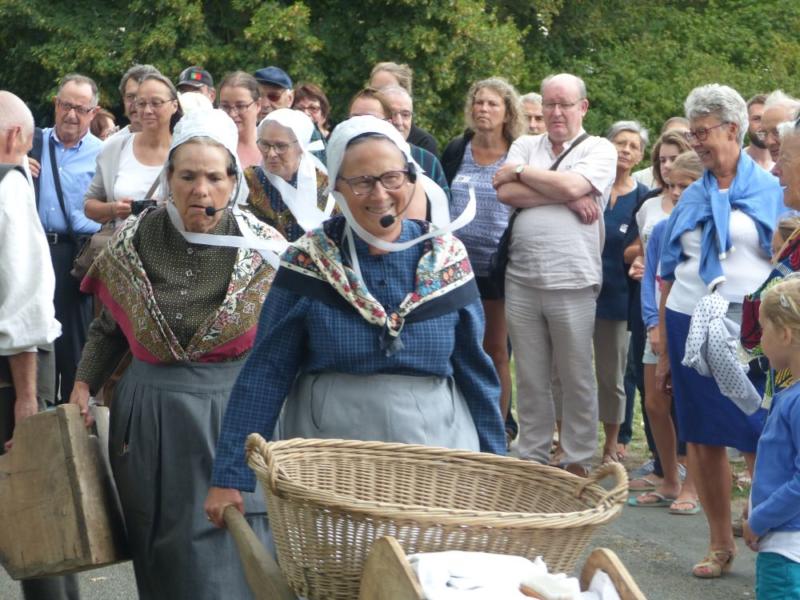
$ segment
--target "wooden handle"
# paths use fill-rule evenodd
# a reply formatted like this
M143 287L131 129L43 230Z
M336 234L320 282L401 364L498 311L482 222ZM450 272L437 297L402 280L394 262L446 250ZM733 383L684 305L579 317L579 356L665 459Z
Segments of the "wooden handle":
M248 584L257 600L295 600L296 596L289 588L276 562L268 553L245 519L244 515L233 506L228 506L225 510L223 515L227 527L233 537L236 544Z

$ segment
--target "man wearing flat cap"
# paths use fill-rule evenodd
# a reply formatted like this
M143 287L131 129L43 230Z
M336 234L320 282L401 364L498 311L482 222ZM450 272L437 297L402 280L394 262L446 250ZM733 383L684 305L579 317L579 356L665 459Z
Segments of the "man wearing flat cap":
M258 118L260 122L266 115L275 110L281 108L291 108L294 99L293 84L291 79L285 71L275 66L269 66L258 70L253 74L258 83L260 95L260 110Z
M199 93L207 97L213 105L215 101L216 95L213 79L209 72L198 66L190 66L181 72L176 87L180 93L194 92Z

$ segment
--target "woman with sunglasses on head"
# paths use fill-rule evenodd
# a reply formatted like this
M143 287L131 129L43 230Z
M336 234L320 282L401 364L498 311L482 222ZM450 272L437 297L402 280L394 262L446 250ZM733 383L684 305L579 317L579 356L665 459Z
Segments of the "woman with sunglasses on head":
M152 197L164 200L163 194L157 190L156 181L166 159L170 147L174 125L182 115L176 89L170 80L158 73L151 73L141 79L136 94L135 107L141 130L129 135L112 136L104 145L98 156L95 174L85 196L84 211L87 217L101 223L117 223L127 218L134 209L133 201Z
M258 122L260 92L258 83L254 77L242 71L236 71L225 76L219 87L219 108L229 115L237 126L238 136L237 155L244 169L259 164L261 160L261 154L257 145L256 126Z
M268 439L299 437L336 438L415 443L505 454L505 435L499 408L499 381L490 358L482 348L484 318L477 287L464 245L449 231L468 222L475 202L454 222L438 229L426 221L405 218L415 187L432 183L419 177L407 143L391 123L368 116L350 118L335 128L328 147L328 173L341 214L297 240L283 256L279 273L262 312L255 347L234 388L223 425L206 509L213 522L221 526L223 509L230 504L241 508L240 492L254 489L254 476L245 463L244 438L254 430Z
M298 110L280 108L269 113L258 126L256 143L261 157L260 164L245 169L245 177L250 191L247 206L259 219L275 228L290 241L294 241L306 231L318 227L330 214L334 206L333 200L326 191L328 181L326 168L312 152L322 148L322 140L313 141L314 124L306 114Z
M686 136L705 168L702 178L687 188L671 214L664 233L661 257L661 276L664 281L660 305L659 326L667 348L659 357L657 376L659 386L666 389L666 374L670 372L680 437L687 443L689 468L695 476L697 491L709 524L710 538L709 550L705 558L693 567L693 575L703 578L718 577L730 570L736 552L731 525L731 478L726 446L742 450L751 472L757 443L766 412L754 405L750 415L740 408L742 401L734 404L733 391L725 396L720 388L732 389L725 379L706 376L683 364L691 320L698 307L727 306L728 319L741 323L743 297L759 287L771 270L770 261L772 234L782 207L782 191L777 180L757 165L741 148L748 123L746 103L736 91L727 86L712 84L695 88L687 97L685 108L691 126ZM758 387L764 386L762 377L752 382Z
M231 537L222 534L206 520L202 509L222 417L234 382L254 341L260 308L271 286L280 253L287 245L278 232L236 207L246 189L236 154L237 132L230 118L219 110L195 110L177 124L160 178L170 200L163 206L146 209L138 219L128 219L92 265L80 289L97 295L104 307L91 325L69 401L79 406L88 426L92 420L88 410L89 395L95 394L128 349L134 358L115 389L110 418L109 457L123 512L140 598L148 600L179 599L207 600L252 598ZM251 493L244 501L249 521L257 533L266 534L263 498Z

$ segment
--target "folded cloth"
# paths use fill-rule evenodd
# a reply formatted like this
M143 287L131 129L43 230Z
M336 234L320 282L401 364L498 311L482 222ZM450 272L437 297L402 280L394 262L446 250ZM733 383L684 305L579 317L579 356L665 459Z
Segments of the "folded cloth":
M589 588L586 592L581 592L580 600L620 600L620 597L610 577L603 570L597 570L592 578Z
M703 376L713 377L723 395L731 399L738 408L748 415L755 413L761 405L763 399L747 376L749 367L739 360L739 348L740 326L726 316L729 303L718 292L712 292L699 300L693 312L682 362L684 366L694 369Z
M426 600L496 600L500 598L511 600L522 600L526 598L519 590L521 581L527 577L546 574L548 569L540 557L533 562L523 557L475 552L447 551L449 552L415 554L408 557L409 563L416 573Z

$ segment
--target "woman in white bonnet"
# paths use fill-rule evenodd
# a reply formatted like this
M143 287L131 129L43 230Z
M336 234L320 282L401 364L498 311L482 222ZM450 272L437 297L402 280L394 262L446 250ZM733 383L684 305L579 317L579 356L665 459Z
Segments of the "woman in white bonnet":
M176 127L162 178L171 200L163 207L147 209L138 219L128 219L93 265L82 283L83 292L96 294L103 303L102 312L91 325L70 401L79 405L89 425L88 402L129 349L134 359L116 388L112 405L109 449L111 465L123 509L140 599L176 598L209 599L251 597L232 539L208 522L201 506L210 481L215 444L230 390L254 342L258 316L275 274L267 247L280 252L286 243L276 230L237 210L233 202L246 193L236 153L237 128L223 112L198 110L183 118ZM258 534L266 533L263 499L246 493L244 503L249 520Z
M441 230L427 222L403 218L416 186L422 184L405 141L391 124L368 115L349 119L336 127L327 147L328 172L341 213L298 240L286 251L261 317L256 345L235 385L223 424L206 508L210 518L222 527L222 512L227 505L242 507L241 493L254 490L254 475L245 465L244 442L248 433L258 431L267 439L298 437L337 438L416 443L505 454L505 433L499 409L499 381L493 365L482 347L484 317L471 266L462 243L448 230L464 224L463 216Z
M263 157L260 165L247 168L244 173L250 191L247 206L257 218L275 228L290 241L297 240L306 230L317 228L329 215L334 205L326 190L328 184L327 169L312 152L324 149L323 141L319 140L312 141L314 126L310 118L301 111L285 108L270 112L258 126L256 142Z

